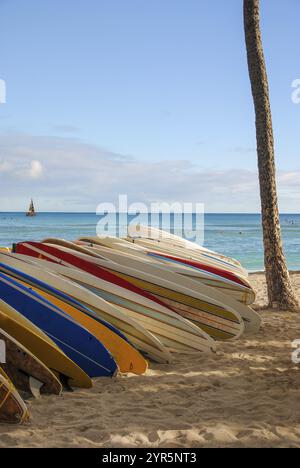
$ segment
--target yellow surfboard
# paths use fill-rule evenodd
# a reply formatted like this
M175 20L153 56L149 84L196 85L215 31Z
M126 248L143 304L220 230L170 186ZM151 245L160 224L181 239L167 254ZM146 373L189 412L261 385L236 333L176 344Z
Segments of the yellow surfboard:
M29 413L26 405L11 381L5 372L0 367L0 422L7 423L21 424L29 419Z
M23 345L52 371L58 376L67 380L68 384L71 386L85 388L91 388L92 382L88 375L76 364L64 354L52 340L37 327L14 309L0 299L0 327Z
M18 279L14 279L22 284L27 286L42 296L47 300L62 310L94 335L107 349L115 359L121 373L126 373L130 372L135 374L140 375L146 372L148 366L147 362L141 354L132 346L126 341L107 327L69 304L52 295L41 290Z

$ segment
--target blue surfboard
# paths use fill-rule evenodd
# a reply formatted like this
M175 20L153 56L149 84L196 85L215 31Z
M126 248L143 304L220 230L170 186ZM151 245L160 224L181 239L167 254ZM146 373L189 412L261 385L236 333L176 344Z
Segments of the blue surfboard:
M80 367L91 377L112 376L117 372L117 365L113 358L104 345L83 327L77 323L60 309L29 288L22 285L7 275L0 273L0 295L1 299L15 309L38 327L52 339L64 353Z
M42 281L25 273L20 270L14 268L0 262L0 272L25 282L29 285L36 287L45 292L50 294L63 301L84 313L103 325L129 343L128 338L118 329L109 323L99 317L95 312L72 297L64 293ZM69 316L66 314L67 318Z

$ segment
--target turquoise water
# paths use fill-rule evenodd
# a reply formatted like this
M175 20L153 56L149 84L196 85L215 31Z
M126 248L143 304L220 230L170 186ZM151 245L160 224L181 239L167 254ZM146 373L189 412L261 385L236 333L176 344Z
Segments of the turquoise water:
M254 271L263 269L263 252L262 235L260 221L260 215L252 214L206 214L204 226L204 245L209 248L239 259L247 269ZM71 240L83 235L96 235L96 227L101 217L88 213L40 213L34 218L28 218L22 213L0 213L0 246L10 246L14 242L25 240L41 240L47 237L60 237ZM300 270L300 214L281 215L281 222L285 251L290 269ZM174 232L180 234L180 226L174 223ZM109 233L114 234L114 222L108 228ZM124 216L121 222L125 225ZM147 218L142 223L147 224Z

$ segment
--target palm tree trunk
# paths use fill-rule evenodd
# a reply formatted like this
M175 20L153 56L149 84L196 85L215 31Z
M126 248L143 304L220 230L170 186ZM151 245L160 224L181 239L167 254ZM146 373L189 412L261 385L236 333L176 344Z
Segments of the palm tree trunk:
M268 290L269 306L283 310L299 310L299 304L292 288L285 258L283 251L277 195L273 131L268 81L260 28L260 0L244 0L244 24L248 64L256 117L257 150L261 201L263 234L265 257L265 266Z

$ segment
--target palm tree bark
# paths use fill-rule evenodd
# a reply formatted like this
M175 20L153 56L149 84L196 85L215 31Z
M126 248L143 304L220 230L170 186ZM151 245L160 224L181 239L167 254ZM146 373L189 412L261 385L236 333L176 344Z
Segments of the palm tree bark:
M269 92L269 87L260 29L260 0L244 0L244 25L249 73L255 110L256 120L257 149L261 202L266 275L268 290L269 306L283 310L289 310L294 311L299 310L299 303L293 291L283 249L277 195L273 128Z

